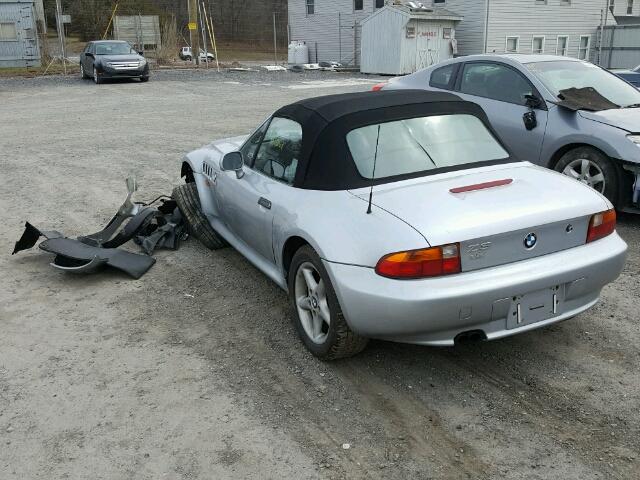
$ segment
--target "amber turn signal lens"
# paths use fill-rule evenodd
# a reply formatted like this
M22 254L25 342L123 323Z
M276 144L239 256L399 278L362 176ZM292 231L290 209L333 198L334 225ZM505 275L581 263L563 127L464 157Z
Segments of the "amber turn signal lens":
M605 237L609 235L615 231L616 223L616 211L613 209L607 211L598 213L592 216L589 225L586 242L589 243Z
M381 258L376 267L376 273L389 278L404 279L413 279L438 276L459 273L461 270L461 264L458 244L450 244L442 246L424 249L400 252L387 255Z

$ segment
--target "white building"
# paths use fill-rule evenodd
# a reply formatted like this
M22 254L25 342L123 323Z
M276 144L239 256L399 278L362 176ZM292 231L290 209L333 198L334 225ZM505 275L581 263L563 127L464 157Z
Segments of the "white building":
M38 39L36 5L42 3L32 0L0 0L0 67L27 67L40 65L40 55Z
M455 26L463 18L443 8L414 8L404 5L387 5L362 21L361 60L361 69L363 73L398 75L411 73L439 62L452 58L456 52Z
M604 0L422 0L424 5L446 9L464 18L455 28L459 55L497 52L541 53L565 55L583 58L590 58L595 49L598 29L603 20L603 13L607 4ZM360 65L361 21L389 3L408 3L403 0L288 0L290 32L290 39L305 41L310 48L310 61L339 61L346 64ZM613 0L612 10L617 14L630 8L634 15L640 14L640 0ZM615 15L609 14L609 24L615 24Z

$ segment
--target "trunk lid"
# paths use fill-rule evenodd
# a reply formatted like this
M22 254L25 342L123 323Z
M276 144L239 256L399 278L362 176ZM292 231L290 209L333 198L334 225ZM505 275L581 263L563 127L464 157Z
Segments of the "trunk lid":
M507 263L574 247L585 243L590 215L610 208L604 197L582 184L565 176L524 162L452 172L373 187L373 204L401 219L421 233L432 246L461 242L462 267L464 271ZM450 192L462 187L501 180L512 180L504 185L458 193ZM368 202L368 189L359 189L352 193ZM529 234L535 235L535 246L529 249L525 242Z

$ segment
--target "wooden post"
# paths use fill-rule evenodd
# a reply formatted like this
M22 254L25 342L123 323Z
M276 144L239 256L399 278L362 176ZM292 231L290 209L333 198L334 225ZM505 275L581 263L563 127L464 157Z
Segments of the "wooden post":
M198 22L198 7L197 0L189 0L189 31L194 30L192 37L192 46L191 46L193 58L198 66L200 65L199 53L200 49L199 41Z

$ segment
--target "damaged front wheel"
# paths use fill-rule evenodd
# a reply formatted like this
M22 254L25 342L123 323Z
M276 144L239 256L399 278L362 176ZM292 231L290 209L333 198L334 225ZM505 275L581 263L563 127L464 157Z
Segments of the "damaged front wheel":
M228 244L211 226L201 209L197 188L195 183L189 183L175 188L172 195L184 217L188 231L194 236L200 240L200 242L208 248L214 250L226 247Z

